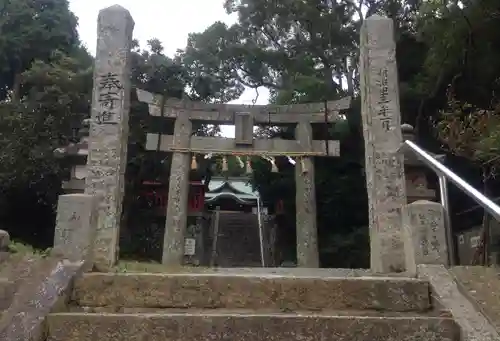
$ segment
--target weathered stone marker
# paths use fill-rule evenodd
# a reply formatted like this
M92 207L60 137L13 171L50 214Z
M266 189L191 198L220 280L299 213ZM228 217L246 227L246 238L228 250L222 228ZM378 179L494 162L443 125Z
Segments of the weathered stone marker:
M402 225L401 209L406 203L406 196L403 155L396 152L402 142L396 55L392 20L375 15L365 20L361 32L360 64L363 130L365 143L366 176L369 206L369 220L371 251L371 268L373 272L384 273L404 271L405 267L404 249L401 237Z
M85 193L95 195L98 201L98 219L94 261L98 267L107 268L113 266L117 259L119 230L124 192L124 178L126 162L128 134L128 123L131 85L130 80L130 52L134 22L129 12L120 6L116 5L100 11L98 19L98 32L94 76L94 83L91 116L88 163L88 173Z
M444 211L443 207L440 203L421 200L403 206L403 230L406 260L406 271L416 274L418 265L423 264L435 264L448 265L448 254L444 221Z
M61 252L64 257L71 261L85 261L87 265L91 267L93 259L93 250L96 233L97 221L96 200L92 195L82 194L68 194L59 196L57 211L56 225L54 239L54 248Z

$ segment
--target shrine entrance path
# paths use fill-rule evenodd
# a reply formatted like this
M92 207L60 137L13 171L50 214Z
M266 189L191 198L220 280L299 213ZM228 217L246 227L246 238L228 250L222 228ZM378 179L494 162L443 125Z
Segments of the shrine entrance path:
M197 274L204 273L211 274L215 273L219 274L238 275L260 275L264 276L269 275L299 277L391 277L413 277L405 273L377 274L373 274L367 269L324 268L233 268L219 268L197 267L171 267L156 263L121 261L115 268L115 272L142 273L190 273Z

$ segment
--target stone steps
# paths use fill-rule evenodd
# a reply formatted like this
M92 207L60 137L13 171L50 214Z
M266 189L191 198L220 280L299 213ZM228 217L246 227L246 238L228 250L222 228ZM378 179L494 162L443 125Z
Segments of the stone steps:
M50 341L123 341L127 340L208 341L267 341L331 341L459 341L457 328L449 314L432 309L428 282L416 279L399 277L375 277L333 276L317 275L313 276L292 275L291 269L281 275L241 269L237 271L226 269L224 273L160 273L156 274L134 273L87 273L76 279L68 311L50 314L47 320L47 334Z
M218 314L243 315L261 315L265 314L272 315L291 315L326 316L345 316L386 317L427 318L425 317L442 318L452 318L451 314L447 311L435 310L420 313L418 312L402 312L388 311L366 310L329 310L313 311L309 310L289 311L280 311L275 309L263 308L257 310L253 309L232 309L220 308L210 309L188 308L141 308L115 307L111 306L101 307L78 306L74 305L63 313L71 313L124 314L144 314L148 315L152 314L167 315L189 314L210 315Z
M408 311L422 312L430 310L429 287L427 282L414 279L373 277L369 278L335 277L331 278L241 274L141 274L127 273L121 274L89 273L76 280L72 299L78 306L99 307L184 308L271 309L291 311L300 310L340 310L347 309L360 310L397 311L401 312Z
M453 320L446 318L424 317L418 316L386 317L312 314L290 314L262 313L242 314L211 312L200 313L136 314L88 313L61 313L49 315L47 322L49 341L98 341L152 340L201 341L258 340L289 341L293 340L310 341L344 340L357 341L457 341L457 330Z
M226 267L240 267L261 266L260 243L258 225L258 218L255 214L245 213L220 213L219 224L219 231L216 262L217 266Z

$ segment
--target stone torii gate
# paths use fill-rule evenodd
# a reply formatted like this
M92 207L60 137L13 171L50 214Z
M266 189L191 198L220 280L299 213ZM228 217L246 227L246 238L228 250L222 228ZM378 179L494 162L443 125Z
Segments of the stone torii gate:
M319 267L316 219L316 194L314 180L314 164L312 156L339 156L339 141L312 140L312 124L323 124L335 122L339 117L339 112L350 107L351 98L347 97L337 101L306 104L280 105L261 105L209 104L171 99L164 99L159 95L154 95L145 91L137 90L138 100L148 104L150 115L175 120L174 135L147 134L146 150L173 152L169 185L162 263L173 265L181 265L184 257L184 242L186 226L190 162L192 153L205 154L213 153L226 154L275 156L292 154L302 159L296 165L296 205L297 261L300 267ZM253 139L253 125L296 125L295 140L273 139ZM207 124L235 124L235 138L192 136L192 124L195 120Z
M334 121L338 110L348 107L349 99L328 103L328 115L324 115L324 104L306 104L287 106L255 108L246 106L208 105L167 100L166 115L176 120L174 136L148 135L149 145L160 142L160 149L173 151L173 155L167 214L166 246L163 258L164 263L177 264L181 263L186 216L189 152L205 153L216 150L236 151L245 154L259 154L278 155L293 151L302 155L307 172L297 163L297 225L298 239L306 243L298 245L299 267L314 267L318 266L315 198L313 156L338 156L338 142L312 141L310 124ZM109 268L116 263L118 251L118 240L124 190L124 178L126 162L130 97L130 54L134 24L129 12L116 4L99 12L90 131L85 195L60 196L58 213L58 224L63 232L75 229L74 238L80 240L81 249L92 249L93 263L102 269ZM392 20L378 16L373 16L364 20L361 32L360 51L361 96L366 165L365 169L369 203L368 207L372 272L381 273L399 272L405 270L405 251L403 240L403 214L406 204L406 193L403 155L397 151L402 142L401 121L393 24ZM253 123L277 125L287 123L297 124L296 141L272 140L252 140ZM236 124L236 139L230 140L191 136L193 120ZM139 93L140 99L150 104L150 113L157 116L161 110L157 97L146 93Z

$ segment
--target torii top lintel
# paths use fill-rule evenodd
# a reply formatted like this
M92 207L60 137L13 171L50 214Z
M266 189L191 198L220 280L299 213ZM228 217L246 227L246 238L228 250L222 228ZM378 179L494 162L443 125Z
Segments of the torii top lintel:
M255 124L270 124L274 125L300 123L305 121L311 123L331 123L339 120L339 112L348 109L351 103L351 97L345 97L339 100L334 101L320 102L301 104L279 105L252 105L230 104L213 104L175 99L171 98L165 99L164 104L163 113L161 106L163 96L150 93L136 88L138 100L149 105L149 112L151 116L170 118L177 118L179 114L188 115L191 120L217 124L235 124L235 114L242 113L248 114L252 117Z

